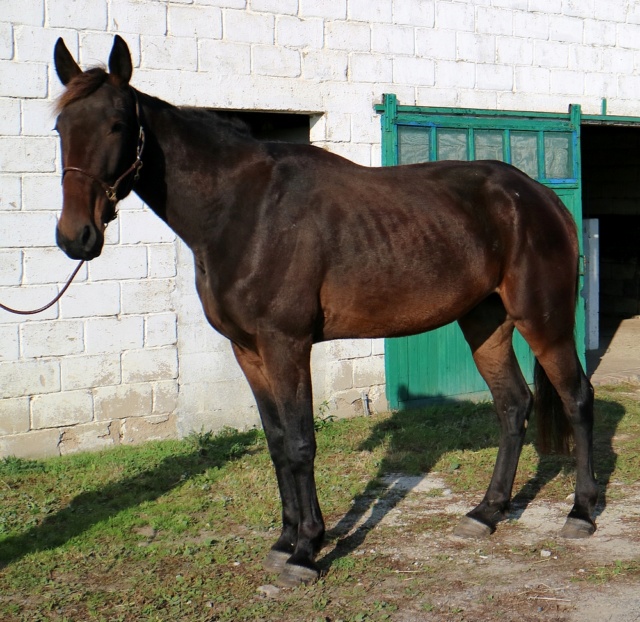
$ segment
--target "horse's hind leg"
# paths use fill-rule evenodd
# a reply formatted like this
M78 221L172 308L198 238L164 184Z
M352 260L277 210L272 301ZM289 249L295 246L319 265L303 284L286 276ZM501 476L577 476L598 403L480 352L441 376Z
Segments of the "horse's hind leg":
M598 494L593 467L593 444L594 398L592 386L585 374L578 358L573 338L571 337L535 352L540 346L533 340L532 349L545 374L537 374L536 391L536 415L539 426L553 424L540 411L544 408L549 409L554 417L566 417L571 425L575 447L576 469L576 484L574 505L561 532L562 536L569 538L583 538L592 535L596 528L592 517ZM539 394L546 383L550 383L552 390L545 393L551 398L545 401L539 399ZM560 439L559 447L566 447L567 443ZM559 402L555 409L551 403L555 400ZM564 426L558 428L566 434L571 434L563 430Z
M464 537L485 537L494 531L497 523L504 518L509 506L516 470L524 440L527 422L533 403L531 392L522 374L512 346L513 324L509 318L498 296L491 296L458 322L470 347L477 367L490 389L501 428L498 453L490 484L482 502L462 519L455 530L455 534Z

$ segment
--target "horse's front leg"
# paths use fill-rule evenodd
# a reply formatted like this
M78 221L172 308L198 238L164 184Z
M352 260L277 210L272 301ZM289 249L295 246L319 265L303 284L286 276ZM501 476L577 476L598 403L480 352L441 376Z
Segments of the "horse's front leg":
M325 528L316 492L314 475L315 439L313 420L310 368L310 344L283 339L261 344L257 353L234 346L234 351L255 395L277 477L282 503L283 530L280 537L269 553L265 565L268 571L281 571L279 583L290 586L315 580L320 575L314 560L322 545Z

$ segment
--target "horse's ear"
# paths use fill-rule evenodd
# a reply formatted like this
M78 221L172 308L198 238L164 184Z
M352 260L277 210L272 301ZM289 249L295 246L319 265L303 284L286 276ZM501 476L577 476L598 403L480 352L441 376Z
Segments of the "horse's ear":
M126 43L119 35L115 35L113 46L109 58L109 70L111 75L116 78L120 85L124 86L128 84L131 78L133 69L130 52Z
M54 63L57 74L62 84L66 86L72 78L81 73L82 71L67 48L62 38L58 38L54 48Z

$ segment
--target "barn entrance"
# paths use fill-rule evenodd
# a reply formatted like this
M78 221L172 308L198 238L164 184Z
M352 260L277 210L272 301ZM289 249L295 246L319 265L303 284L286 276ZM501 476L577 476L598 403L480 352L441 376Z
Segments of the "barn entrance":
M598 304L599 308L599 340L594 350L588 352L587 360L590 373L595 371L623 322L640 314L640 127L630 119L625 122L599 117L591 120L585 115L581 129L582 188L583 218L597 221L599 252L598 274L599 288Z

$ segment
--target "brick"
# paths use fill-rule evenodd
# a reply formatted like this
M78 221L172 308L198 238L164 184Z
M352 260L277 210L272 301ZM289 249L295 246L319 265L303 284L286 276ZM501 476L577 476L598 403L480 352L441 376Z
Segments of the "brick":
M296 77L300 75L301 71L301 64L299 52L285 48L270 46L254 45L252 51L253 65L253 70L256 74L261 75L287 77Z
M348 5L348 19L356 21L361 21L369 23L376 22L390 23L392 20L392 0L349 0Z
M563 0L529 0L528 10L533 13L534 12L546 13L548 14L561 13Z
M130 350L122 353L122 375L123 383L127 384L174 379L178 377L178 365L176 349L172 347L164 347L141 350Z
M121 240L121 244L130 244L167 242L171 242L175 240L175 233L154 213L150 210L142 211L129 211L121 210L119 216L120 227L122 231Z
M531 65L533 62L533 42L527 39L508 37L497 37L496 42L496 61L501 64L508 65L513 65L517 66L526 65Z
M327 115L326 128L326 139L333 142L346 142L351 140L351 115L348 114L331 113Z
M19 250L0 250L0 285L5 286L16 286L21 284L23 271L22 264L22 252Z
M20 210L22 202L21 199L21 191L22 185L20 176L15 174L9 175L0 174L0 187L2 188L2 192L0 192L0 219L4 217L4 212Z
M635 54L633 51L619 48L605 48L603 51L603 65L611 74L619 74L621 79L628 77L633 77L635 65Z
M79 322L57 320L53 322L35 322L23 324L20 331L23 356L30 358L35 358L47 356L63 356L77 354L84 350L83 333L83 324Z
M52 213L7 212L0 214L0 228L5 231L11 231L11 238L3 241L3 246L8 248L13 247L21 248L33 246L52 246L55 242L56 215Z
M8 60L13 58L14 54L13 35L12 23L5 22L0 24L0 59Z
M393 5L393 22L399 24L406 24L415 27L427 27L431 28L434 26L435 16L434 2L427 0L394 0Z
M380 338L381 339L372 339L372 355L384 355L385 351L385 340Z
M550 70L543 67L515 67L514 71L515 91L520 93L527 92L550 93Z
M153 388L153 404L152 408L153 414L168 414L172 413L176 410L178 405L179 383L175 380L171 380L154 383Z
M558 41L572 43L582 43L583 39L583 20L576 18L564 16L551 16L549 19L549 39L553 41Z
M209 40L202 40L198 42L199 48L199 58L198 62L200 71L213 72L217 75L249 75L251 72L251 47L247 44L238 44Z
M546 67L550 68L557 67L565 68L568 67L568 59L569 45L564 43L540 41L534 41L534 64L540 67Z
M40 26L44 26L45 10L45 4L44 0L31 0L27 2L16 2L13 0L0 0L0 13L3 22L7 22L13 24L26 24Z
M61 361L62 391L70 391L117 384L121 383L120 354L116 352L96 355L65 356Z
M180 360L180 375L187 380L191 378L193 379L197 377L215 378L216 382L235 381L243 378L244 376L229 347L228 344L225 349L215 352L209 352L190 354L181 353Z
M279 15L296 15L298 12L298 0L250 0L250 10L256 12L268 12L275 13Z
M290 17L286 16L277 18L276 25L276 38L277 44L288 47L307 48L322 48L324 41L324 24L322 20L318 19L300 19L296 17Z
M120 427L119 422L93 422L74 426L62 430L58 446L61 455L66 455L80 452L104 450L115 446L120 443Z
M52 285L44 286L27 286L23 285L19 287L0 288L0 299L5 305L22 310L36 309L41 307L53 299L58 293L58 288ZM54 319L58 317L58 305L56 304L45 311L41 312L36 315L24 316L19 320L23 323ZM17 316L0 309L0 322L16 322Z
M80 318L118 315L121 311L120 302L120 284L116 282L87 282L70 287L60 302L60 317L65 318Z
M618 79L618 96L624 99L637 99L637 95L640 91L640 76L635 76L630 75L626 76L620 76Z
M0 169L4 172L51 172L55 170L56 154L56 142L55 138L31 137L0 137ZM0 62L0 73L3 71Z
M569 52L569 69L584 71L588 70L593 71L604 70L603 59L603 51L600 47L584 46L572 46Z
M18 325L0 324L0 361L14 361L20 358ZM2 433L0 430L0 436Z
M148 69L163 69L196 71L198 62L197 45L195 39L185 37L143 36L141 40L141 65Z
M474 6L461 3L448 3L440 2L436 5L435 18L435 26L438 30L443 29L474 31L475 27Z
M44 136L51 137L57 142L58 136L53 131L55 120L52 110L52 105L51 101L42 99L26 99L22 101L22 134L28 136ZM58 184L58 194L60 191L60 177L55 177Z
M452 88L456 89L465 88L471 88L475 87L475 65L470 63L460 61L454 62L441 60L436 62L435 71L435 86L442 88Z
M172 295L175 289L175 281L167 279L148 279L146 280L126 282L121 284L122 292L122 312L126 314L142 314L158 312L165 312L173 308L172 299Z
M0 437L0 457L6 457L13 456L18 458L29 459L40 459L58 456L59 454L58 444L61 434L59 430L53 429L48 430L32 431L30 433Z
M366 54L357 54L355 53L351 55L349 73L350 79L355 82L392 82L392 60L388 58Z
M371 45L372 51L381 53L398 55L400 54L413 55L415 50L414 29L410 27L406 26L383 24L373 24L371 31Z
M341 50L345 50L350 52L367 51L371 50L371 37L369 25L346 22L329 22L325 27L326 47L330 49Z
M235 43L274 44L274 15L266 15L252 14L241 11L228 10L223 12L223 20L224 38Z
M340 82L347 80L348 66L348 53L340 51L323 50L319 51L313 50L307 50L302 53L302 75L305 80L311 80L333 82Z
M460 32L457 37L457 60L467 61L481 63L491 63L495 62L496 54L496 40L493 35L479 34Z
M23 433L29 431L30 427L30 402L28 397L13 399L4 399L0 400L0 436L10 435Z
M109 30L120 33L133 33L137 35L156 35L163 36L167 34L167 7L166 3L146 2L135 3L125 0L112 0L110 4L109 17Z
M92 281L118 281L126 279L136 279L145 278L148 272L147 261L147 249L141 245L115 245L106 246L100 258L90 263L90 275ZM97 313L104 316L105 311Z
M337 19L340 20L346 19L347 11L347 0L332 0L330 3L325 0L299 0L299 15L302 17L319 17L333 20Z
M636 24L619 24L617 27L617 45L623 48L628 48L636 50L640 48L640 25Z
M21 132L21 110L20 101L17 99L2 98L4 99L0 99L0 134L5 136L9 135L18 136Z
M563 0L563 13L567 15L582 18L593 18L595 13L595 6L596 0Z
M514 27L513 34L518 37L546 40L549 36L549 15L544 12L540 13L522 12L516 12L514 15Z
M514 27L513 12L492 7L478 7L476 15L476 32L490 34L512 36Z
M353 361L331 361L328 366L327 373L327 382L332 391L339 391L351 389L353 386Z
M483 64L478 64L476 68L476 84L477 88L482 89L499 90L501 91L512 90L513 86L513 68L510 66L503 66Z
M147 316L145 319L145 347L149 347L175 345L177 341L177 318L175 313L161 313Z
M169 36L186 37L194 37L214 39L220 39L222 36L222 13L221 9L217 7L195 6L181 6L169 5L168 10L168 24Z
M115 352L132 348L141 348L143 344L143 317L118 317L116 318L96 318L88 320L85 327L86 351L91 354Z
M366 357L371 356L371 340L367 339L358 339L354 340L336 340L331 342L328 347L328 355L336 358L337 359L348 359Z
M612 75L609 73L598 73L588 72L584 74L585 91L584 91L585 95L590 96L613 98L618 95L618 83L617 76ZM599 113L598 108L595 113Z
M139 384L97 387L93 392L95 407L95 417L97 421L106 421L131 417L140 417L150 415L152 410L152 388L150 384Z
M113 45L114 35L110 32L95 32L87 33L79 32L80 40L78 54L74 54L83 67L95 66L106 63ZM130 52L134 69L140 66L140 38L137 34L127 33L123 33L123 38L126 42Z
M121 442L124 444L136 444L153 440L165 440L177 438L178 434L177 427L177 418L173 415L162 415L142 418L128 418L123 422L121 430Z
M69 28L58 30L51 28L25 26L16 27L15 33L16 49L16 60L23 62L51 63L54 46L58 37L62 37L66 41L73 42L77 41L77 34ZM61 7L69 7L69 4L62 2L56 4Z
M424 86L433 85L435 80L435 62L429 59L419 58L404 58L400 59L396 58L393 61L393 82L397 84L404 84L418 86Z
M62 285L71 274L78 263L70 259L59 249L55 248L27 248L24 252L24 283L37 285L51 283ZM86 281L87 269L85 264L80 270L74 280L70 290L75 288L77 284Z
M176 276L176 249L174 244L158 244L147 247L148 278L168 278Z
M585 20L583 24L583 38L584 43L589 45L610 46L614 46L615 44L617 34L616 29L616 25L613 23L594 20Z
M384 356L374 356L364 359L358 359L353 362L354 382L354 387L368 387L374 385L381 385L385 383Z
M66 426L89 422L93 419L93 399L89 390L67 391L63 393L55 393L34 396L32 400L31 409L32 425L33 429L40 429Z
M430 60L437 59L452 60L456 60L456 31L452 30L437 30L418 28L416 31L416 55L420 57L424 57Z

